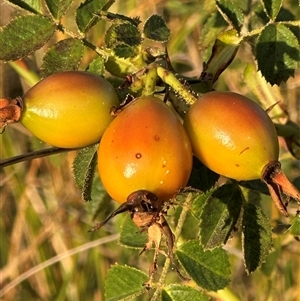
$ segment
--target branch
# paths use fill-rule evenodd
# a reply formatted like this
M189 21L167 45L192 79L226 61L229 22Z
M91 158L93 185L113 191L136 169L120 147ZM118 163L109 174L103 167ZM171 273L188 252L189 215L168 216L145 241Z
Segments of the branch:
M43 157L56 154L71 151L76 150L79 148L68 149L64 148L53 147L49 148L36 151L34 151L24 154L9 158L8 159L0 160L0 168L3 168L8 166L11 165L26 161L32 160L34 159Z

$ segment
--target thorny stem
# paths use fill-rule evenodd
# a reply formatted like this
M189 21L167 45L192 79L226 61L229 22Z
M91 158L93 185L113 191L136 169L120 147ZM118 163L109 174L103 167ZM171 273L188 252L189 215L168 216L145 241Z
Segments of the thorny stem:
M186 198L185 202L182 208L182 212L181 213L174 233L175 239L174 247L172 251L175 252L176 242L181 233L187 214L190 209L190 205L192 200L192 193L189 193ZM170 258L168 257L165 262L159 281L158 281L156 290L153 295L151 299L151 301L156 301L160 294L164 284L171 262Z
M62 33L66 34L71 37L77 39L81 40L85 46L93 50L98 54L106 58L109 56L109 53L106 51L96 46L87 40L84 35L80 35L73 32L64 27L62 24L58 24L57 27Z
M157 73L160 78L180 95L188 105L192 105L193 104L197 101L197 97L193 95L191 91L180 82L173 73L160 66L158 67L157 68Z
M155 90L155 88L157 80L157 73L155 68L149 68L146 75L143 89L142 94L142 95L146 96L150 96L154 94Z
M138 18L134 18L128 17L124 15L119 14L106 11L101 11L99 14L95 14L97 15L101 18L105 18L110 21L120 20L129 22L135 26L137 26L141 23L139 19Z
M55 147L45 149L31 152L13 157L7 159L1 160L0 161L0 168L2 168L18 163L34 159L43 157L60 153L65 152L77 150L77 148L72 149L68 149Z

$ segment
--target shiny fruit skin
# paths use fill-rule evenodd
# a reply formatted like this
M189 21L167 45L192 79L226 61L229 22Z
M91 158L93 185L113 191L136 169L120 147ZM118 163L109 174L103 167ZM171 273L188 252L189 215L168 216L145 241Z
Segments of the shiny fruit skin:
M110 196L119 203L124 203L130 194L138 190L146 190L156 195L159 199L167 200L173 197L180 188L185 187L190 176L192 165L192 154L190 142L183 126L177 117L169 107L159 99L150 96L138 98L131 103L122 111L118 115L108 127L101 140L98 151L98 166L100 177L105 188Z
M194 154L205 165L212 170L221 175L238 180L252 180L261 178L263 169L269 162L278 160L279 149L277 133L273 124L270 118L264 110L255 102L239 94L231 92L220 92L214 91L206 94L201 97L192 105L185 118L184 125L190 138Z
M27 91L23 97L24 109L22 114L21 123L34 135L46 143L57 147L70 148L84 147L90 145L99 141L108 125L113 119L110 113L111 108L119 104L118 97L113 87L108 81L101 77L87 72L75 71L66 71L68 72L55 73L44 79Z

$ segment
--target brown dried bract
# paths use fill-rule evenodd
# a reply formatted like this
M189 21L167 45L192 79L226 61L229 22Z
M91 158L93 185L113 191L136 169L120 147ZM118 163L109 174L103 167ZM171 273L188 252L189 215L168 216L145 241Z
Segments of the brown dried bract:
M107 217L104 221L98 224L88 232L91 232L99 229L104 225L112 218L118 214L129 210L132 219L136 226L143 231L147 231L148 241L145 245L140 254L150 249L154 246L154 256L153 261L149 269L149 280L144 285L148 290L151 286L152 281L157 269L157 260L159 253L169 257L178 274L182 279L186 279L179 271L174 263L175 261L173 253L174 241L174 236L164 216L166 215L168 209L168 205L165 201L160 200L151 192L144 190L140 190L132 193L128 196L127 201L124 203ZM164 235L167 246L167 253L160 249L162 237Z
M0 99L0 128L2 133L4 131L6 126L10 124L18 122L20 120L22 111L22 100L21 98L17 98L12 100L3 98L5 99Z
M262 181L266 183L274 203L278 209L285 217L289 216L287 209L290 197L294 199L298 202L300 209L300 193L295 186L291 183L283 172L281 168L280 162L276 161L275 162L271 162L265 167L263 172Z

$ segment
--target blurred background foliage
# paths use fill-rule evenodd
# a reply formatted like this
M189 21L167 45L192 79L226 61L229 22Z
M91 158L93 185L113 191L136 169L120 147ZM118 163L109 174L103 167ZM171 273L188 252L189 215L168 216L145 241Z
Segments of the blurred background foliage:
M5 301L44 300L71 301L88 300L104 300L104 283L108 268L114 263L127 264L147 271L152 258L152 251L138 257L139 250L132 250L118 245L118 236L123 216L116 217L114 221L99 231L91 234L87 232L97 221L101 220L117 206L114 202L106 198L98 176L93 187L93 201L88 203L81 202L81 193L75 185L72 174L72 162L77 152L72 151L13 165L0 169L1 184L0 191L1 220L0 229L0 298ZM245 273L239 239L233 238L226 248L231 255L232 281L229 287L239 300L295 301L299 296L299 265L300 243L290 235L284 233L282 218L274 208L269 197L263 197L263 209L274 223L274 248L263 267L249 276ZM214 1L204 0L154 0L150 2L142 0L117 1L112 7L112 11L134 17L139 16L143 22L152 14L157 13L163 16L171 30L172 37L168 44L168 50L173 66L178 73L193 77L198 77L213 41L204 32L207 28L203 25L215 8ZM252 68L255 64L251 51L251 44L243 44L234 61L221 76L215 86L215 90L229 90L244 94L258 101L255 89L259 90L268 99L279 101L283 100L293 122L300 124L300 70L281 87L267 85ZM7 128L0 138L0 160L46 147L18 123ZM1 62L1 85L0 96L13 98L24 93L30 86L8 63ZM292 159L282 139L280 159L289 178L294 179L299 176L299 162ZM0 0L0 25L7 24L9 20L24 12ZM89 31L90 39L102 45L107 24L101 21ZM76 32L74 14L81 1L76 0L62 20L66 27ZM31 71L37 72L45 49L41 49L25 60ZM284 0L283 5L292 12L299 13L299 5L297 0ZM84 69L95 55L92 51L87 51L79 69ZM250 68L250 75L255 79L250 87L244 77L245 67ZM57 33L49 42L46 47L65 37L62 33ZM177 212L169 211L170 226L174 225ZM188 240L191 227L186 227L182 236ZM234 1L246 9L250 1ZM227 300L218 295L212 294L213 300ZM174 280L176 275L171 272L170 279ZM192 215L189 222L195 226ZM147 299L147 295L139 299Z

